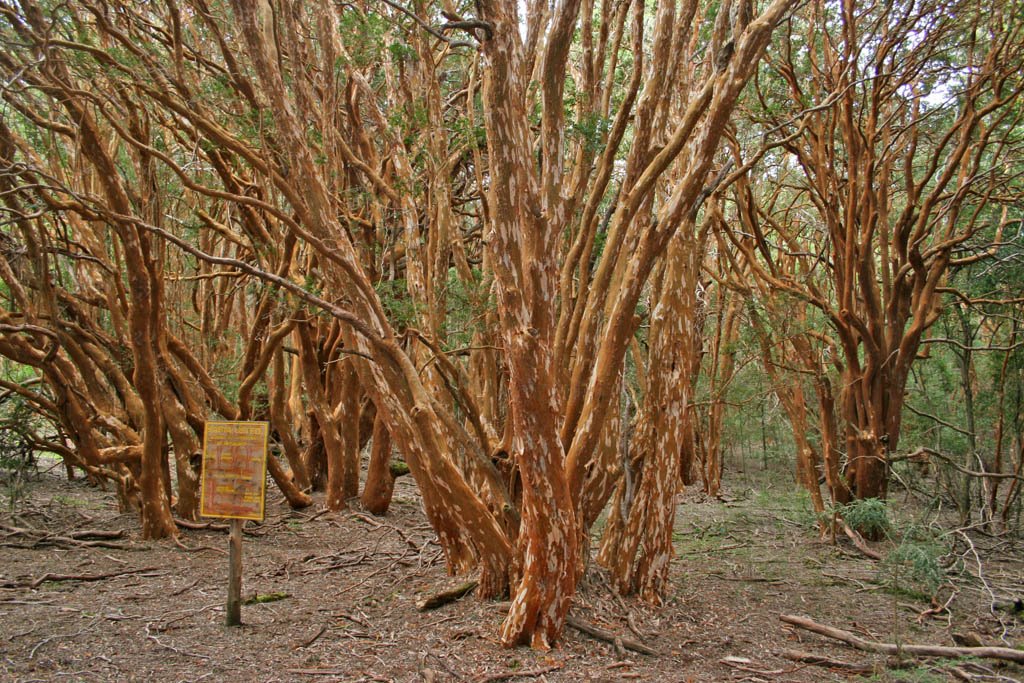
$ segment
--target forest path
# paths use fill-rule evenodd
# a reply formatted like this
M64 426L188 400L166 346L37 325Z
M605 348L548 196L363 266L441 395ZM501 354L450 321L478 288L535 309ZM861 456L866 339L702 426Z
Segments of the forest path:
M880 681L945 681L964 674L983 680L1021 680L1024 670L985 662L899 663L783 626L778 615L793 612L876 640L953 645L952 634L976 634L985 644L1024 647L1022 616L988 609L989 590L1002 600L1024 592L1023 542L971 536L974 550L960 538L954 554L942 558L928 539L904 545L904 562L875 562L861 556L847 541L837 547L818 539L806 501L787 484L731 491L723 503L690 491L680 498L672 579L677 591L661 609L611 595L603 571L591 569L575 603L573 617L628 639L640 639L660 654L616 653L616 647L569 628L561 647L548 653L502 649L496 642L503 606L470 598L424 613L415 608L418 599L459 582L445 575L441 556L408 477L400 479L391 513L380 519L358 512L291 511L272 493L265 523L245 526L243 596L266 600L243 606L241 629L223 627L228 535L218 530L187 531L181 538L186 550L169 541L142 542L136 514L119 514L113 493L41 474L13 516L7 504L11 488L0 487L4 508L0 523L0 681L474 681L817 681L858 679L856 674L793 662L782 654L795 649L875 669L866 679ZM939 596L944 601L956 587L949 613L920 617L931 605L921 593L937 561L953 561ZM976 579L979 557L988 588ZM29 535L11 528L40 530Z

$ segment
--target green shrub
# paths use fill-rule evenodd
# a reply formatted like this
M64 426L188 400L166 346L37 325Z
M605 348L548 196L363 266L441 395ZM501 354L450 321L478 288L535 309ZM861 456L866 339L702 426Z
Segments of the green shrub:
M909 534L897 547L886 555L879 567L882 577L882 583L892 592L905 594L916 598L929 599L934 595L945 579L945 574L938 560L945 554L945 549L937 542L915 538Z
M877 498L868 498L855 501L837 508L838 514L850 527L871 538L893 537L893 525L889 517L888 509L885 501Z

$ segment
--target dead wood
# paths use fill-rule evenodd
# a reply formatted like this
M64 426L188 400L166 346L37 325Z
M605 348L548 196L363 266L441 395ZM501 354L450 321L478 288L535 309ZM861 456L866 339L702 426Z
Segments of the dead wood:
M105 539L110 540L123 538L125 533L123 529L114 531L106 530L96 530L84 529L68 534L69 537L76 540L96 540Z
M866 641L847 631L818 623L808 618L794 615L780 615L780 619L784 622L821 635L838 640L860 650L889 655L908 655L924 657L973 657L1004 660L1024 664L1024 651L1001 647L956 647L932 645L898 644Z
M455 601L463 597L478 586L478 581L474 580L432 595L418 601L416 603L418 611L426 611L437 608Z
M762 670L749 666L753 662L749 659L744 657L728 656L719 660L719 663L739 671L756 674L762 676L778 676L798 670L800 667L788 669Z
M121 576L160 570L158 567L145 567L147 568L124 570L100 574L67 574L47 573L35 579L16 582L11 582L3 584L4 587L24 587L37 588L43 583L49 581L76 581L85 582L98 581Z
M13 543L4 543L0 544L9 547L14 547L30 549L40 546L98 547L128 550L131 546L106 540L84 540L88 538L120 538L120 532L107 532L97 531L72 533L68 536L54 534L41 530L0 524L0 530L6 532L8 537L21 537L27 539L27 544ZM80 536L85 533L85 538L77 538L76 533ZM118 533L117 537L108 535L112 533Z
M319 639L328 629L328 625L323 625L314 635L294 645L292 649L300 649L307 648Z
M844 532L849 537L855 546L861 553L870 558L879 561L883 559L881 554L867 546L866 542L860 534L844 522L840 522Z
M784 650L779 654L785 658L800 663L834 669L839 669L859 673L870 673L874 671L874 667L866 664L859 664L836 659L824 656L796 650Z
M478 679L476 683L494 683L498 681L502 681L511 680L517 678L536 678L558 670L560 666L552 666L543 668L531 670L517 671L511 671L503 673L491 675Z
M194 522L177 518L173 520L179 527L191 530L207 530L225 532L229 531L229 525L225 524L210 522Z
M587 623L573 617L566 617L566 624L577 630L597 639L608 643L614 646L618 640L624 648L643 654L655 656L659 654L657 651L636 640L621 637L610 632Z
M288 669L287 673L299 675L316 676L343 676L350 673L348 669L328 668L320 669L302 668L295 669Z

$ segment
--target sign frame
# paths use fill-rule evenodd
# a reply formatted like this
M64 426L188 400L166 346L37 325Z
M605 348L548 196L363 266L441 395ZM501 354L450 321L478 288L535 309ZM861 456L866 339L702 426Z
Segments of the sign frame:
M266 421L222 421L208 420L204 428L202 462L202 473L200 485L200 516L205 517L261 521L265 518L267 461L269 453L270 424ZM244 449L254 450L258 447L262 454L258 467L259 475L258 510L253 507L247 510L233 514L222 509L218 511L216 504L208 499L207 486L219 486L214 478L218 476L217 468L210 465L219 457L216 447L238 447L235 457L245 457ZM217 443L218 439L231 436L230 431L239 430L243 426L251 428L260 426L262 434L257 439L247 438L251 435L236 435L230 444ZM254 483L256 471L248 481ZM251 457L250 464L254 464L255 457ZM220 486L231 486L223 482ZM220 434L216 432L228 432L228 434ZM211 444L211 431L214 437ZM215 447L211 453L211 445Z

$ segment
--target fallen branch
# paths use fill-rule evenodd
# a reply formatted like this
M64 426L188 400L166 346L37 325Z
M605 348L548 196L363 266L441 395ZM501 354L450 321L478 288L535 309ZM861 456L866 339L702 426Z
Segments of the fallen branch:
M628 638L623 638L603 629L594 626L572 617L567 617L566 624L579 631L597 639L608 643L614 646L618 642L625 648L639 653L654 656L658 655L657 651L638 641Z
M140 569L128 569L121 571L112 571L108 573L57 573L47 572L37 579L25 579L18 581L10 581L0 584L0 588L38 588L48 581L101 581L105 579L113 579L127 574L140 573L147 571L158 571L161 567L144 567Z
M132 549L128 545L111 542L107 540L83 540L75 536L81 536L83 532L73 533L69 536L58 535L42 530L4 525L0 523L0 530L7 532L8 537L14 536L27 538L30 544L3 543L4 546L31 549L43 545L49 545L79 547L98 547L116 549ZM111 532L92 531L86 533L86 537L119 538L120 536L110 536Z
M58 639L69 638L74 638L85 633L94 627L99 620L99 617L91 621L87 626L77 632L65 634L54 634L45 638L36 644L31 650L29 654L29 659L34 659L37 651L42 647L48 643Z
M867 546L866 542L860 534L849 526L846 522L840 520L844 533L848 536L859 551L866 556L880 562L883 558L881 554Z
M116 539L124 538L124 530L109 531L107 530L80 530L67 535L74 540L92 540L105 539L109 540Z
M422 612L437 608L458 600L466 595L478 586L478 581L474 580L452 588L429 596L421 600L416 603L417 609Z
M183 650L162 642L154 635L150 634L146 638L153 642L158 646L162 648L176 653L181 655L209 661L209 656L204 655Z
M748 665L753 663L750 659L744 657L728 656L718 661L719 663L739 671L756 674L762 676L777 676L794 672L802 667L797 667L790 669L785 669L765 670L754 668Z
M838 669L858 673L873 673L874 667L864 664L859 664L848 662L810 653L794 650L784 650L779 654L784 658L800 663L834 669Z
M206 530L227 532L229 529L229 525L220 523L208 522L194 522L177 518L173 518L175 523L179 527L191 530Z
M298 643L293 646L295 650L307 648L322 636L328 629L328 625L323 625L314 635L301 642Z
M863 651L889 655L906 655L949 658L972 657L1003 660L1024 664L1024 651L1001 647L957 647L930 645L898 644L866 641L847 631L818 623L808 618L794 615L780 615L781 621L826 637L838 640Z
M114 579L128 574L137 573L142 573L146 571L159 571L161 567L143 567L140 569L124 569L120 571L113 571L106 573L58 573L46 572L38 579L20 584L32 588L38 588L48 581L80 581L84 582L91 581L102 581L105 579Z
M504 681L519 678L532 678L539 677L558 670L560 666L551 666L543 668L531 670L517 671L511 671L492 675L477 679L478 683L495 683L498 681Z

